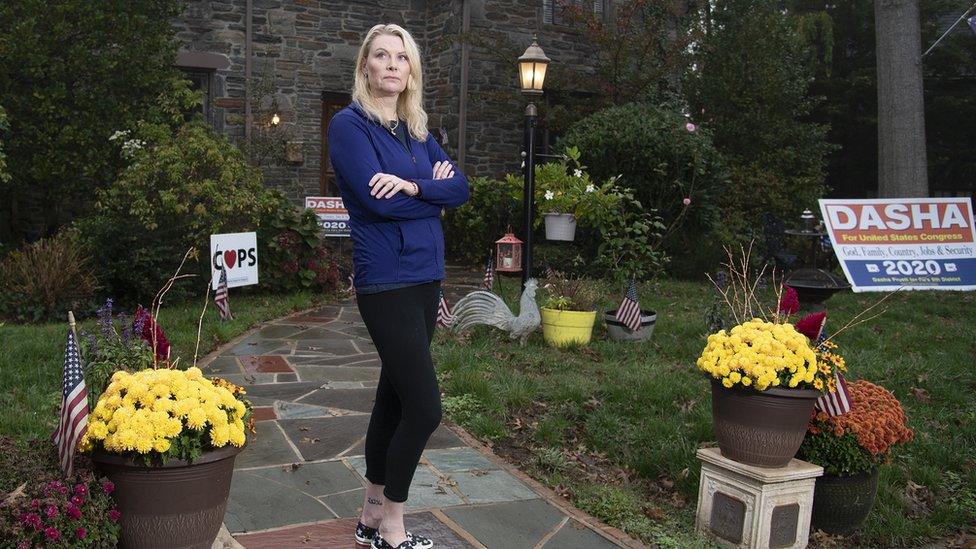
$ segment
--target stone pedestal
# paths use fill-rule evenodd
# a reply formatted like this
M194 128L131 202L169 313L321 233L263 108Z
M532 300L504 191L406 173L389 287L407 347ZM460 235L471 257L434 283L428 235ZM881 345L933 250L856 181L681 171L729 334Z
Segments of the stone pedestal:
M702 466L696 522L696 531L727 547L756 548L801 548L807 546L815 483L815 479L823 474L822 467L793 458L784 468L766 468L747 465L723 457L718 447L697 450L697 456L702 462Z

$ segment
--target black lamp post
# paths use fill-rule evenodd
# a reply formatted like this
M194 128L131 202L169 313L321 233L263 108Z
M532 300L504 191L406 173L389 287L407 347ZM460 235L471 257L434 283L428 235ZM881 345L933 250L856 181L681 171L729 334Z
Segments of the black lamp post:
M532 254L532 225L534 210L534 142L537 110L534 104L530 102L525 108L525 162L523 203L524 223L524 247L522 257L522 278L523 286L531 276ZM518 59L521 92L530 96L542 94L547 67L550 60L539 46L534 35L532 43Z

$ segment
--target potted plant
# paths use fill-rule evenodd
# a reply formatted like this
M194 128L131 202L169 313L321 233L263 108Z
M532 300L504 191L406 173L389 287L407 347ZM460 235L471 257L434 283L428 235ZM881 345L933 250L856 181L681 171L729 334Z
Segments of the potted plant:
M205 378L197 367L184 370L165 368L147 369L133 373L116 371L90 414L87 431L79 444L79 450L90 453L92 461L115 485L114 497L121 513L121 547L210 547L221 526L229 493L235 458L246 442L245 423L249 420L250 406L241 388L222 380Z
M544 286L549 294L540 310L542 328L545 341L551 345L559 347L576 344L585 345L590 342L596 315L595 305L597 296L585 283L584 279L568 277L559 272L551 271Z
M757 283L751 279L750 254L744 250L738 264L731 256L728 265L730 284L720 291L737 324L728 331L722 329L708 336L706 345L696 365L711 381L713 426L722 454L729 459L761 467L784 467L792 459L803 440L808 420L818 398L831 388L838 364L818 360L815 344L789 322L787 316L766 309L756 296Z
M813 529L820 529L830 534L849 535L862 526L874 505L878 484L878 465L890 462L892 449L913 439L913 431L906 426L906 417L896 397L886 389L865 380L858 380L847 385L851 408L847 414L832 417L820 411L811 418L805 439L800 447L799 455L802 459L824 467L824 474L816 482L811 523Z
M577 222L613 210L620 201L619 190L615 184L618 178L611 178L600 185L593 181L580 161L580 150L575 147L568 147L561 162L548 162L535 167L536 202L546 226L546 236L547 240L574 241Z
M629 190L618 190L619 206L613 210L593 212L593 223L598 228L601 240L594 265L605 272L619 286L626 288L631 281L639 282L653 277L662 271L668 260L667 255L659 249L665 237L670 231L654 211L645 211ZM656 311L641 308L641 325L634 331L617 320L617 308L604 311L604 323L611 339L619 341L640 341L648 339L652 335L657 316Z

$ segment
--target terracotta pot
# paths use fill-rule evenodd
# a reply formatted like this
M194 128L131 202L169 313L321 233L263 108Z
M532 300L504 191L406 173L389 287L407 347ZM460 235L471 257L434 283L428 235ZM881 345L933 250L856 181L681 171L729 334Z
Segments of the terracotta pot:
M616 318L617 309L606 311L604 315L604 322L606 326L607 332L611 339L618 341L641 341L649 339L653 333L656 321L656 311L650 310L641 310L641 327L636 331L632 330L618 321Z
M712 379L712 410L714 431L723 456L733 460L755 466L775 468L786 466L796 453L804 438L808 421L817 399L822 394L816 390L771 388L762 392L737 386L730 389L724 387L719 381Z
M223 448L207 452L191 463L180 460L169 460L165 465L147 467L121 456L96 452L92 454L92 460L101 472L115 484L113 496L121 513L121 532L119 548L194 548L206 549L210 548L222 524L230 488L235 458L242 449L229 445Z
M833 535L850 535L862 526L872 509L876 498L878 486L878 467L852 476L837 476L826 473L816 481L811 522L811 530L818 529Z

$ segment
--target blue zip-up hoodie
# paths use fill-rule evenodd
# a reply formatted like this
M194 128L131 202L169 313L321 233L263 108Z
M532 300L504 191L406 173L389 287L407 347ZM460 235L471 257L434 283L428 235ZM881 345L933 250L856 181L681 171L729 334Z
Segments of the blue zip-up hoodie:
M354 283L356 288L374 284L421 282L444 279L444 238L439 216L443 207L457 207L467 201L469 194L468 181L453 163L454 178L433 180L433 164L439 161L451 161L431 135L422 144L408 135L409 152L400 140L379 124L370 120L359 106L354 103L340 111L332 118L328 130L329 155L344 204L350 215L351 236L353 241ZM370 195L369 182L376 173L391 174L417 184L421 192L419 197L411 197L399 191L391 198L378 199Z

